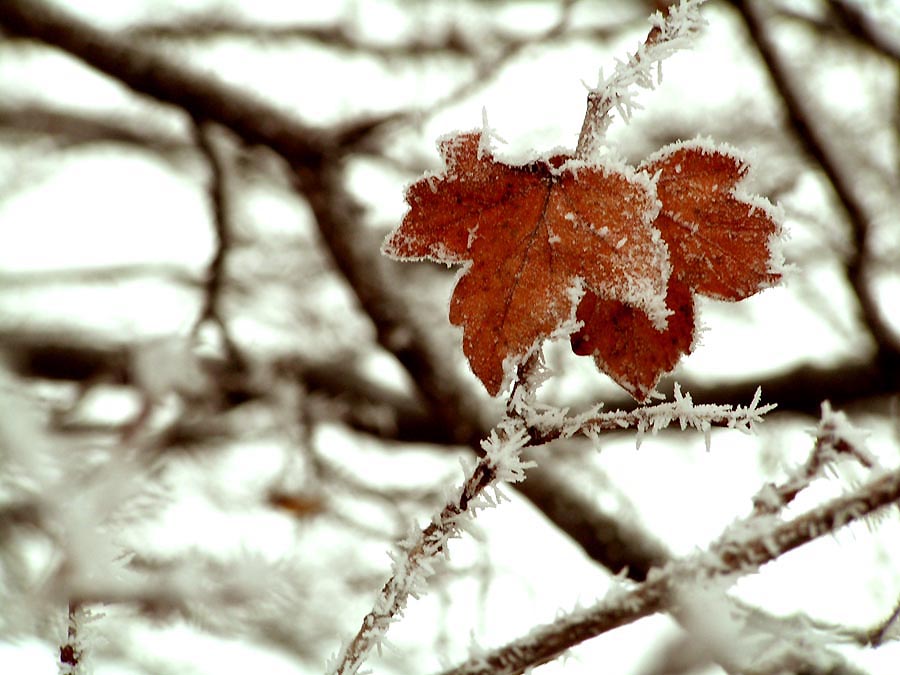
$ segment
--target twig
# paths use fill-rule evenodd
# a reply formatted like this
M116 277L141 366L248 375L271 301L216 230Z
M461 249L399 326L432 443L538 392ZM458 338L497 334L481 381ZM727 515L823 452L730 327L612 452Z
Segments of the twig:
M191 69L182 64L176 65L164 55L92 27L85 22L40 0L6 0L0 4L0 25L8 33L41 41L64 50L93 67L117 79L135 91L181 108L195 118L214 120L230 128L247 143L267 145L292 162L316 166L334 147L333 136L323 130L306 126L248 93L211 77L209 73Z
M68 604L67 619L66 640L60 647L60 664L59 671L61 675L75 675L83 671L80 667L83 657L83 647L79 633L79 627L84 610L79 604L71 602Z
M379 648L387 628L401 616L410 596L416 597L424 591L427 578L434 572L434 565L440 556L445 556L448 539L458 536L465 525L463 516L492 503L484 495L485 489L499 481L522 481L527 464L520 461L519 453L530 441L522 426L506 417L483 445L485 453L468 475L456 498L450 501L421 533L413 533L401 546L402 552L395 557L392 576L379 593L372 611L367 614L354 638L341 650L331 671L337 675L354 675L374 647Z
M849 37L860 45L886 57L900 62L900 43L894 44L887 36L887 31L866 15L861 7L853 6L841 0L828 0L829 12L822 16L783 6L777 9L777 16L806 25L821 35L845 40Z
M343 23L325 26L303 25L263 25L237 19L219 17L212 15L198 15L172 23L146 23L129 30L128 34L136 39L197 41L232 37L264 41L302 41L315 43L333 49L385 59L393 59L448 54L471 55L475 47L464 31L457 27L453 27L442 35L433 38L416 36L407 41L394 44L373 41L357 34Z
M753 497L754 511L757 515L777 513L792 500L816 478L822 475L826 466L830 465L841 455L855 458L861 465L869 469L877 468L877 460L864 449L858 438L861 434L853 429L843 412L833 412L829 402L822 402L821 419L816 431L816 440L807 462L787 480L777 486L766 485Z
M651 18L652 28L644 41L627 62L618 62L612 75L607 79L601 70L598 85L589 91L585 116L576 149L576 156L583 159L589 158L600 149L605 134L611 123L610 113L615 108L624 120L628 121L634 109L641 107L633 98L632 87L651 89L662 79L661 62L675 51L686 47L704 24L699 12L699 6L706 0L683 0L678 6L670 6L664 18L660 11ZM657 70L655 81L653 70L655 66Z
M851 3L844 0L829 0L829 6L839 19L848 32L863 43L880 53L900 63L900 43L893 34L894 40L890 39L890 29L881 26L867 15L864 6Z
M38 134L50 137L55 145L64 148L84 144L111 141L148 150L169 161L187 148L183 140L172 134L132 124L122 119L59 111L48 106L4 103L0 108L0 128L27 134Z
M192 332L196 334L205 321L211 321L218 327L226 350L228 363L241 368L244 364L239 350L232 338L222 310L223 289L226 278L226 258L233 244L227 197L227 179L225 163L218 150L212 137L213 126L201 119L194 118L194 137L198 148L207 162L210 172L208 191L215 237L214 251L205 276L203 303Z
M510 49L518 50L525 45L566 37L585 39L611 37L621 29L623 22L619 22L614 26L571 28L554 23L552 27L536 35L521 37L506 30L502 26L481 32L476 36L471 35L468 27L455 23L438 35L413 35L406 39L391 43L373 40L355 32L343 22L325 26L303 25L267 25L209 15L198 15L172 23L145 23L129 30L127 34L137 39L197 41L230 37L262 41L302 41L316 43L326 48L388 60L450 55L478 59L486 45L498 45L503 53ZM561 11L568 19L575 0L564 0Z
M129 35L139 39L198 40L234 37L265 41L284 40L312 42L331 49L388 60L452 55L477 59L486 44L510 46L543 40L546 34L523 39L500 28L482 34L475 38L463 26L453 25L441 35L414 35L405 40L392 43L371 40L355 32L343 22L327 26L297 25L260 25L238 20L208 16L198 16L178 23L144 24L128 31ZM568 6L575 4L570 0L565 0L564 12L568 13Z
M900 601L899 599L890 615L870 632L867 637L870 644L876 647L882 644L890 632L895 629L900 618Z
M210 261L205 282L204 301L196 323L198 325L207 320L214 321L224 329L223 321L220 314L221 294L224 281L225 263L227 252L231 245L231 237L228 213L226 181L226 172L223 160L214 146L212 135L212 126L195 117L194 122L194 137L198 148L209 166L210 176L208 190L215 236L214 254Z
M563 0L558 20L547 29L538 35L524 38L506 37L500 40L501 46L497 54L488 58L476 58L475 74L468 81L448 92L423 112L423 116L432 116L449 106L453 105L461 99L488 85L500 70L517 55L530 45L541 44L558 38L569 32L570 17L575 4L575 0ZM479 56L475 52L473 56Z
M0 285L5 291L14 287L27 289L33 287L63 285L70 287L78 285L87 286L95 284L105 284L121 282L149 277L192 288L200 285L199 280L183 265L172 263L126 263L119 265L112 265L101 268L90 268L74 267L70 268L14 272L0 271Z
M646 432L655 433L677 422L683 430L689 427L705 434L708 448L710 443L710 433L713 426L722 426L749 432L755 424L761 423L765 414L775 409L776 404L761 405L761 387L757 389L749 405L731 405L708 404L695 405L689 393L683 394L676 383L673 400L629 410L619 410L606 412L590 411L581 415L567 416L564 411L547 407L534 408L526 418L531 426L530 431L535 439L542 443L579 434L593 437L601 431L631 429L638 431L637 440L638 446Z

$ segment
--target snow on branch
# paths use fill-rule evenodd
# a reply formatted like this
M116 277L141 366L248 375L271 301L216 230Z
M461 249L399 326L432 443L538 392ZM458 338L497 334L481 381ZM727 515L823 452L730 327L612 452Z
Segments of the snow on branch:
M589 89L587 109L575 154L581 158L588 158L597 150L611 122L610 113L614 108L627 123L634 110L642 108L634 98L634 88L653 89L662 81L662 61L677 51L689 47L695 37L706 24L698 10L705 0L682 0L679 5L670 7L665 17L660 11L650 17L651 29L646 39L626 61L616 60L616 65L610 77L605 77L601 68L596 88Z
M675 384L673 400L647 406L643 406L630 411L621 410L601 412L595 408L580 415L571 416L555 408L534 406L526 417L528 423L534 430L533 434L542 442L581 434L592 437L605 430L636 429L637 435L636 440L638 447L647 431L653 434L676 423L683 429L691 428L704 433L708 450L711 442L711 430L713 426L723 426L749 433L753 431L754 425L764 421L764 415L773 410L777 404L760 405L762 389L758 388L750 404L746 406L736 406L713 404L694 404L690 393L682 393L680 386Z
M883 507L900 501L900 470L888 472L845 495L827 502L787 521L752 516L736 523L707 551L652 571L645 582L628 591L618 588L593 607L576 611L538 628L526 635L493 651L479 654L457 667L447 671L441 675L515 675L552 660L567 650L583 641L671 607L679 588L688 583L749 573L787 552L860 519Z
M826 467L831 466L843 457L855 459L864 467L871 469L878 467L878 460L865 447L866 433L854 427L843 412L833 410L829 401L824 401L821 406L821 414L819 423L813 433L816 440L812 452L804 465L796 469L788 478L778 485L767 484L753 497L754 509L757 514L776 513L790 502L815 479L823 475Z
M373 608L364 619L358 633L340 652L328 670L336 675L354 675L374 648L380 649L389 626L401 617L410 596L419 597L426 589L427 579L435 572L435 563L442 557L447 557L447 541L460 535L467 525L467 518L473 516L478 509L495 505L498 501L486 492L487 488L494 486L501 482L517 482L525 479L524 471L535 464L521 459L521 450L532 442L522 422L506 416L481 444L485 454L468 474L457 495L451 499L422 531L413 531L401 545L401 551L393 556L392 576L377 595Z
M840 455L852 456L867 468L877 467L879 460L865 448L868 433L857 428L851 424L844 412L833 410L829 401L822 402L820 421L815 431L816 443L814 454L819 464L838 459Z

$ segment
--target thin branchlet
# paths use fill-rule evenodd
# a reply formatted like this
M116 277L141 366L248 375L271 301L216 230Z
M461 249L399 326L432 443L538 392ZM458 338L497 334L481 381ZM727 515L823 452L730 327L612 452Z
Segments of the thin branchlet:
M401 545L401 551L393 557L393 567L391 576L379 593L372 609L365 617L356 635L339 653L329 671L337 675L354 675L374 648L379 648L390 625L401 617L410 597L416 597L425 592L427 579L435 573L437 564L447 556L447 541L460 535L467 525L466 519L474 514L477 510L495 504L486 490L500 482L517 482L525 479L524 471L534 464L521 460L521 451L532 442L521 418L505 416L482 443L484 454L468 473L457 494L432 519L429 525L419 532L413 531ZM527 386L527 380L520 377L514 388Z
M630 429L637 431L636 441L639 446L647 432L653 434L676 423L684 430L690 428L704 433L708 449L712 427L725 427L748 433L764 420L764 416L776 408L776 404L761 404L761 390L759 388L748 405L694 404L690 394L682 392L676 383L673 400L639 407L633 410L601 411L599 406L579 415L569 415L567 411L544 405L535 404L523 413L536 442L545 443L558 438L567 438L578 435L594 438L604 431L618 431Z
M611 75L607 77L600 71L597 86L589 89L586 112L576 148L576 156L582 159L588 159L601 148L606 133L612 121L611 114L614 109L627 122L634 111L642 107L634 98L634 88L653 89L662 81L662 62L676 51L687 48L705 24L705 20L700 15L699 8L706 0L682 0L679 5L670 7L665 15L658 12L650 18L651 28L645 40L626 61L618 61Z

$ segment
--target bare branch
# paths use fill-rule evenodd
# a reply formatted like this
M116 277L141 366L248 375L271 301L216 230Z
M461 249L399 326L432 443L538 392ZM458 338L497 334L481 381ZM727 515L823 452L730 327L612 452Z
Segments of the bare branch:
M161 157L166 158L176 152L184 151L189 147L183 140L174 135L142 126L133 125L124 120L78 114L36 105L8 105L0 105L0 127L4 131L21 135L36 134L49 136L59 147L68 147L80 144L111 141L157 152Z
M815 116L808 103L808 95L803 93L800 86L791 75L790 70L767 27L761 11L753 0L733 0L752 40L785 106L794 133L807 153L822 169L837 197L851 232L854 249L845 263L846 277L858 300L863 322L875 341L878 351L878 360L894 369L900 359L900 341L885 320L868 278L868 247L870 218L866 206L854 186L854 181L838 158L835 151L815 122Z
M230 128L249 144L268 145L292 162L316 166L334 146L332 137L322 130L306 126L246 92L214 79L208 73L192 70L180 64L176 66L165 56L127 40L93 28L83 21L37 0L11 0L0 3L0 26L9 33L41 41L64 50L93 67L117 79L137 92L183 109L194 118L214 120Z
M221 293L224 282L225 264L227 252L231 246L231 229L229 225L229 210L227 202L226 173L224 161L216 147L212 135L212 127L205 125L202 120L195 119L194 124L196 145L209 165L210 175L208 190L215 236L215 246L213 255L206 275L204 301L197 320L198 326L205 321L210 320L215 322L225 329L223 320L220 313Z
M432 37L416 36L409 40L395 44L387 44L370 40L358 34L342 23L325 26L305 25L262 25L231 18L208 15L199 15L181 19L176 23L146 23L128 30L128 34L136 39L198 41L228 37L244 38L261 41L302 41L315 43L333 49L364 54L378 58L389 59L420 57L436 54L450 54L470 55L475 47L465 32L458 27L452 27L441 35Z
M222 299L224 286L226 279L226 257L233 246L227 193L225 161L215 143L212 127L200 119L194 118L195 142L207 162L210 170L210 177L208 191L215 236L214 252L208 267L204 286L203 303L192 332L196 334L204 322L210 321L218 327L225 349L228 362L239 370L244 370L245 366L239 350L231 336L226 319L223 315Z
M900 63L900 42L896 38L896 34L891 34L890 23L885 26L881 25L867 14L864 6L841 0L829 0L829 6L848 32L863 43Z
M889 634L896 631L897 626L900 619L900 601L899 599L893 610L888 617L867 634L867 642L873 646L878 646L884 643Z

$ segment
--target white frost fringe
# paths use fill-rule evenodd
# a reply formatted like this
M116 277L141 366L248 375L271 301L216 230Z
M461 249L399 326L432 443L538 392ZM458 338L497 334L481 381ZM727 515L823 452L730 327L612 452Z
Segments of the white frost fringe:
M598 405L581 414L570 416L566 410L534 403L522 412L527 424L537 430L547 438L566 438L581 434L595 439L602 430L626 429L631 428L637 430L636 443L638 448L648 430L652 435L677 422L682 430L691 428L704 433L707 451L710 447L712 426L718 425L748 433L753 431L755 425L764 421L764 415L776 408L776 404L761 405L761 387L757 389L749 405L694 404L690 393L682 393L680 386L675 383L673 400L637 408L630 411L620 410L601 412Z

